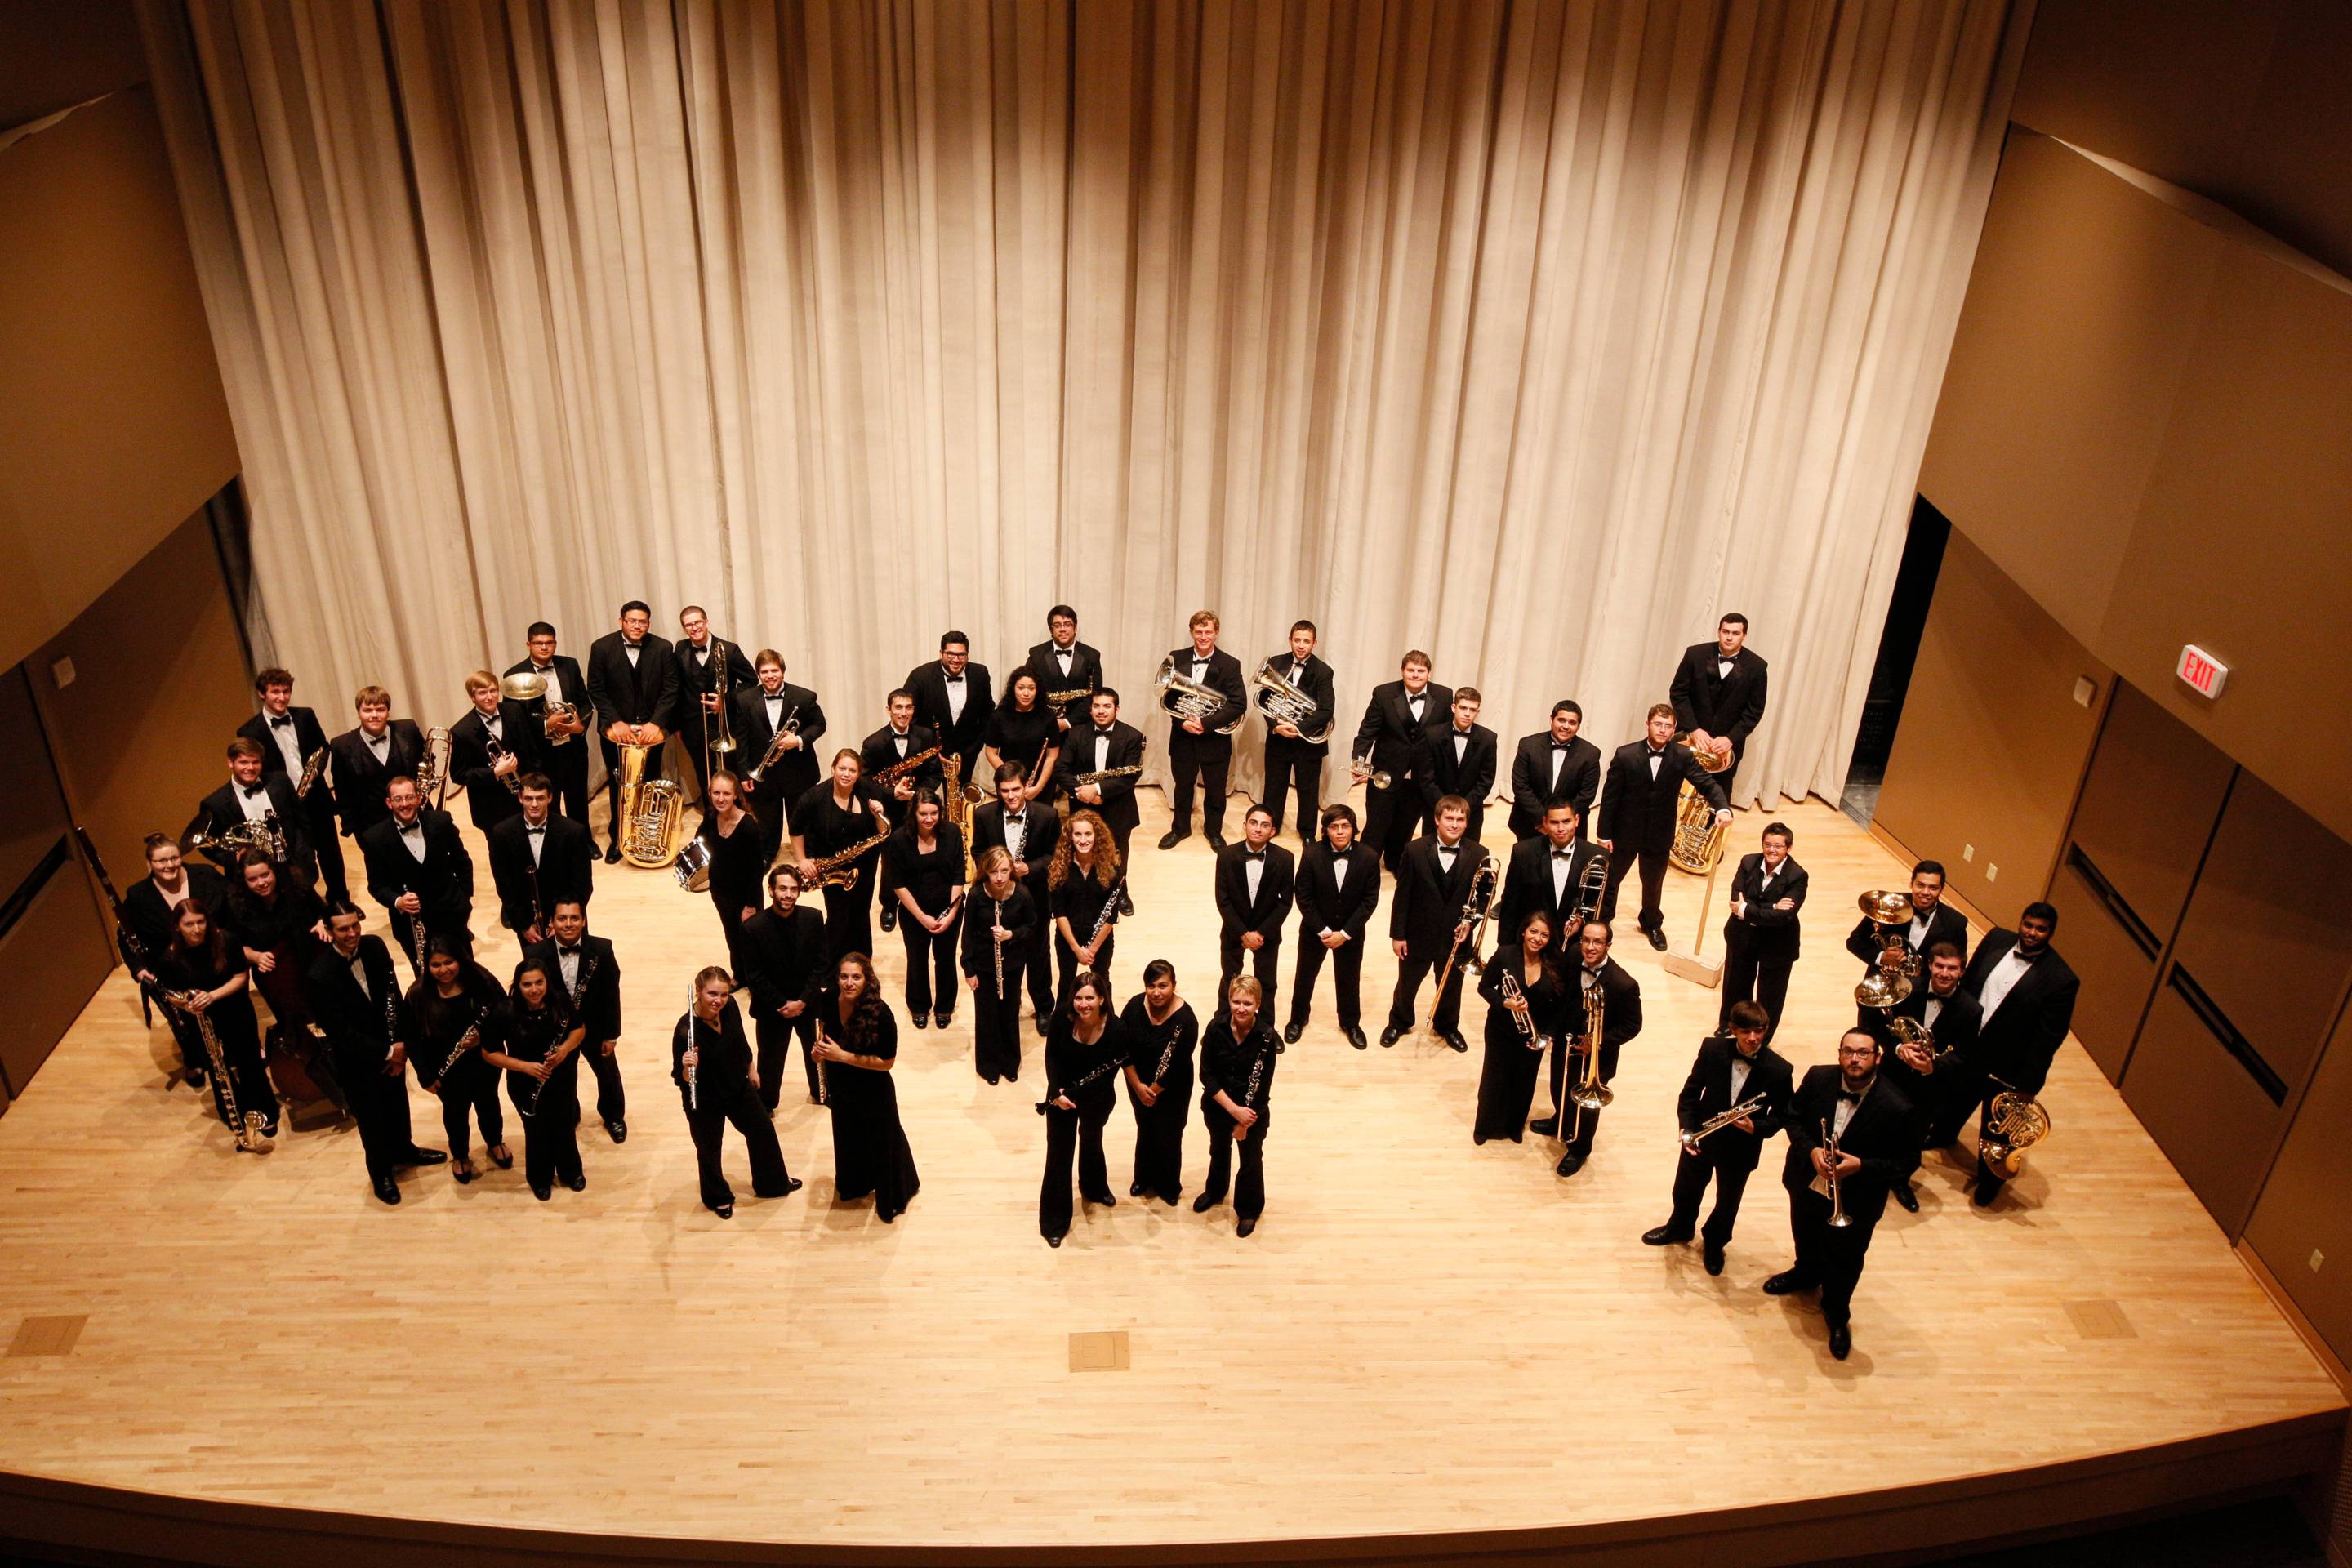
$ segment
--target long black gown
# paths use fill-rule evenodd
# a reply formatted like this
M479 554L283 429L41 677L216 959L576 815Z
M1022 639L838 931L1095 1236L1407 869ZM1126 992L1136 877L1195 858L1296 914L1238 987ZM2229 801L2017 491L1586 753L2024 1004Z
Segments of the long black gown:
M1151 1022L1144 997L1139 994L1129 1001L1118 1020L1130 1053L1130 1067L1144 1083L1157 1082L1161 1091L1155 1106L1146 1106L1129 1085L1129 1097L1137 1129L1132 1181L1142 1195L1156 1195L1165 1204L1174 1205L1181 1191L1182 1142L1194 1078L1193 1058L1199 1037L1198 1019L1188 1003L1181 1003L1162 1024Z
M1002 905L982 889L967 896L961 946L961 963L965 974L975 978L974 1063L976 1072L985 1079L1018 1079L1022 1050L1020 1009L1031 928L1039 916L1027 889L1016 883ZM1000 923L1013 935L1002 945L1003 974L1001 997L992 928Z
M1051 891L1052 918L1066 918L1076 941L1083 943L1093 931L1110 892L1091 876L1081 876L1074 860L1067 880ZM1058 976L1055 996L1055 1013L1066 1010L1079 968L1073 946L1056 929L1052 935ZM1108 993L1111 965L1115 958L1118 914L1115 911L1091 969L1105 984L1107 1007L1115 1004Z
M1505 1138L1522 1142L1543 1054L1529 1048L1512 1012L1504 1004L1501 984L1505 973L1512 972L1516 954L1499 954L1486 964L1478 992L1490 1004L1484 1029L1484 1054L1473 1132L1475 1139ZM1534 984L1527 984L1523 963L1515 971L1528 1000L1528 1018L1538 1035L1559 1038L1566 991L1559 976L1548 968Z
M887 1223L906 1209L919 1189L919 1177L900 1121L892 1074L833 1062L823 1064L825 1100L832 1117L835 1159L837 1200L853 1200L873 1195L877 1215ZM898 1040L895 1015L878 999L866 1033L853 1034L841 1025L838 994L830 985L821 992L815 1007L827 1037L853 1054L895 1060Z
M791 820L811 859L820 860L874 836L877 826L867 805L883 797L861 780L847 811L835 803L833 784L829 776L803 794L793 808ZM826 952L831 964L847 952L873 953L872 911L880 851L878 845L851 862L859 872L855 886L847 889L828 886L823 891L826 918Z
M744 908L759 910L769 903L762 885L767 867L767 847L758 821L747 814L740 816L732 833L722 832L716 813L706 815L695 836L709 844L711 854L708 891L720 921L729 949L730 968L737 963L734 955Z
M1072 1169L1075 1157L1077 1188L1086 1201L1109 1205L1117 1202L1108 1184L1101 1135L1117 1102L1116 1068L1108 1065L1125 1058L1124 1033L1118 1019L1106 1018L1101 1037L1090 1045L1076 1038L1073 1021L1066 1012L1055 1015L1045 1047L1046 1103L1045 1112L1047 1138L1039 1207L1040 1235L1055 1239L1067 1233L1072 1218ZM1067 1111L1050 1102L1056 1094L1070 1099L1077 1109Z

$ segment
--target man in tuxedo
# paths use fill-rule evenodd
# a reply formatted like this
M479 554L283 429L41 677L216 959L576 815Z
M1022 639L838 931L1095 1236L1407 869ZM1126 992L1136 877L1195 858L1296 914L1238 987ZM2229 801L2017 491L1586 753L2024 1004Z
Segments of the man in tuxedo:
M1980 1013L1977 1038L1968 1059L1964 1088L1980 1100L1988 1121L1992 1097L2004 1089L2038 1099L2055 1055L2069 1031L2080 984L2074 973L2051 945L2059 916L2053 905L2038 901L2025 906L2014 931L1996 928L1979 946L1961 982L1961 989L1976 999ZM1979 1158L1972 1203L1990 1207L2008 1178Z
M1295 861L1289 849L1271 842L1276 830L1272 812L1262 804L1253 804L1245 813L1244 842L1223 847L1216 858L1213 892L1221 921L1221 996L1226 994L1246 959L1263 991L1262 1008L1270 1020L1278 976L1278 963L1284 923L1289 912L1295 887Z
M909 691L899 688L888 693L887 723L866 737L860 749L865 777L869 779L939 744L933 731L915 722L915 700ZM887 785L882 785L887 811L894 827L906 819L918 789L938 792L943 780L940 760L936 755L906 771Z
M117 931L117 949L142 988L142 1006L150 1002L159 982L152 967L168 949L182 906L193 901L217 927L227 904L228 884L212 867L184 861L179 843L162 832L150 832L144 841L147 875L123 893L121 916ZM199 1089L206 1087L210 1058L186 1014L167 1005L165 1015L182 1055L184 1079Z
M1526 921L1531 914L1544 914L1553 933L1552 955L1564 965L1570 961L1582 921L1579 917L1588 868L1601 852L1580 836L1577 807L1567 799L1555 799L1539 817L1539 835L1516 845L1509 857L1498 897L1494 925L1498 952L1516 952Z
M1804 1075L1792 1098L1786 1123L1790 1142L1782 1179L1790 1199L1795 1262L1763 1283L1765 1292L1776 1297L1818 1287L1832 1357L1843 1361L1851 1352L1851 1302L1875 1228L1892 1187L1907 1181L1919 1162L1920 1130L1915 1109L1879 1074L1880 1047L1866 1032L1855 1028L1840 1038L1837 1065L1814 1066ZM1835 1137L1838 1154L1833 1163L1824 1146L1824 1130ZM1833 1212L1840 1209L1852 1223L1841 1228L1829 1224Z
M1350 757L1367 760L1371 768L1391 776L1388 788L1368 784L1363 839L1392 873L1400 869L1406 845L1413 839L1426 807L1415 770L1424 766L1429 731L1445 726L1454 693L1448 688L1431 682L1431 656L1416 648L1404 654L1399 680L1375 687L1350 749Z
M363 832L360 840L371 896L387 910L396 940L409 955L417 978L424 978L423 949L432 937L448 937L462 955L471 957L470 905L474 884L474 864L448 813L425 806L415 778L397 774L386 788L387 816Z
M1731 816L1722 786L1699 765L1689 748L1673 742L1676 720L1673 708L1661 703L1649 709L1644 737L1618 749L1612 757L1601 814L1600 838L1612 856L1601 918L1613 921L1620 883L1638 860L1643 899L1637 923L1655 951L1666 950L1661 903L1664 875L1674 840L1680 785L1687 781L1716 811L1718 821L1727 823Z
M561 814L586 827L589 824L587 746L583 739L594 716L584 677L576 659L558 653L558 634L551 623L534 621L527 630L527 657L503 672L508 676L534 673L546 682L547 695L522 704L534 741L538 766L555 784ZM572 709L572 716L550 718L550 707Z
M327 904L330 945L318 952L303 977L304 995L312 1022L326 1037L331 1059L358 1126L373 1195L390 1205L402 1201L394 1173L404 1167L442 1163L446 1153L419 1147L414 1142L406 1079L407 1042L414 1037L414 1022L399 986L391 957L382 938L362 934L362 913L345 900Z
M1232 747L1231 736L1218 731L1235 722L1246 713L1246 692L1238 660L1216 647L1221 625L1215 613L1202 609L1190 617L1191 646L1172 650L1169 658L1175 673L1218 692L1225 701L1204 715L1171 721L1170 742L1171 828L1158 843L1161 850L1171 849L1190 835L1196 780L1203 795L1202 819L1206 837L1213 851L1224 848L1222 829Z
M1049 638L1029 648L1025 663L1037 679L1040 701L1071 692L1094 693L1104 687L1102 660L1098 649L1077 640L1077 616L1068 605L1055 605L1047 614ZM1052 702L1062 730L1066 732L1075 727L1069 700ZM1087 709L1078 707L1075 725L1084 724Z
M761 649L754 658L756 683L735 693L735 729L745 770L743 784L746 805L761 821L766 857L772 862L782 838L789 834L791 805L818 782L819 771L814 746L826 730L826 720L814 690L787 682L784 658L774 649ZM772 764L764 762L778 735L789 726L779 755Z
M818 1099L817 1063L810 1053L814 1042L814 1015L809 1011L819 987L830 983L823 913L814 906L800 904L802 883L796 868L778 864L767 874L771 903L740 926L736 942L737 983L749 995L748 1010L754 1025L759 1096L772 1115L779 1104L782 1076L795 1034L800 1038L810 1100Z
M1882 1044L1882 1075L1908 1099L1922 1120L1923 1147L1940 1148L1956 1142L1961 1127L1981 1104L1980 1079L1969 1075L1980 1016L1975 997L1960 987L1965 967L1958 946L1937 942L1925 953L1920 975L1905 999L1887 1010L1864 1008L1862 1026ZM1898 1043L1893 1022L1897 1017L1910 1020L1931 1036L1926 1045ZM1892 1191L1895 1201L1908 1211L1917 1213L1918 1202L1908 1178Z
M386 689L373 685L362 688L354 698L358 726L330 740L333 797L343 832L357 843L364 830L385 818L385 789L394 776L414 776L425 758L425 737L414 720L391 720L391 698Z
M1682 1152L1673 1184L1669 1221L1643 1234L1644 1244L1658 1247L1688 1242L1694 1237L1699 1205L1712 1178L1716 1187L1716 1202L1703 1227L1703 1263L1709 1276L1719 1276L1748 1180L1759 1163L1761 1144L1783 1128L1793 1093L1792 1066L1766 1044L1769 1017L1759 1003L1742 1000L1729 1009L1727 1033L1705 1037L1676 1102ZM1759 1097L1765 1104L1718 1128L1695 1145L1688 1141L1707 1121Z
M1123 866L1132 864L1128 852L1130 837L1140 819L1135 797L1138 774L1129 773L1088 783L1078 782L1083 776L1114 768L1139 766L1146 748L1141 732L1118 718L1120 698L1116 689L1103 686L1090 695L1088 725L1066 735L1056 763L1055 791L1068 795L1071 809L1093 809L1100 815L1110 830ZM1131 903L1122 897L1121 914L1132 913Z
M1809 889L1809 873L1790 856L1794 836L1787 826L1775 821L1761 834L1761 853L1743 856L1735 873L1724 933L1727 952L1722 978L1719 1027L1727 1027L1731 1010L1738 1002L1752 999L1761 1004L1769 1016L1767 1043L1776 1035L1785 1004L1790 971L1801 953L1801 914Z
M1582 1058L1593 1047L1586 1029L1589 994L1600 991L1603 1009L1599 1079L1605 1086L1614 1079L1622 1046L1640 1033L1643 1024L1640 987L1636 979L1611 956L1614 928L1603 920L1582 921L1577 931L1577 991L1571 994L1569 1026L1550 1054L1549 1085L1555 1105L1553 1115L1531 1121L1530 1130L1546 1136L1559 1136L1564 1117L1568 1127L1556 1173L1561 1178L1575 1174L1590 1160L1601 1110L1572 1103L1570 1077L1581 1080L1585 1068Z
M1415 840L1406 850L1391 903L1391 944L1401 964L1381 1046L1388 1047L1414 1026L1418 988L1422 981L1453 956L1458 959L1445 977L1434 1008L1433 1026L1438 1035L1458 1053L1468 1049L1458 1027L1462 976L1456 950L1467 942L1471 922L1463 917L1477 870L1488 858L1483 847L1466 837L1468 803L1449 795L1435 804L1436 834Z
M1024 804L1025 776L1019 763L1001 763L993 778L995 799L976 807L972 814L972 854L976 859L994 847L1006 848L1016 884L1027 889L1036 910L1050 910L1049 868L1060 830L1060 818L1053 805L1044 797ZM1053 921L1042 914L1031 921L1024 969L1034 1015L1042 1033L1052 1014L1055 1001L1052 957Z
M621 814L621 745L626 743L656 748L646 761L649 773L658 763L658 749L667 738L662 727L677 703L677 668L673 648L647 639L651 610L643 601L632 600L622 605L618 629L598 638L592 646L586 669L587 690L602 730L602 756L606 770L610 836L606 863L619 863L625 829Z
M1259 690L1256 700L1269 724L1265 753L1264 801L1273 815L1277 834L1282 827L1286 796L1295 786L1298 803L1299 836L1307 842L1318 827L1321 773L1328 749L1328 735L1335 721L1335 690L1332 668L1315 653L1318 634L1313 622L1301 618L1291 627L1287 653L1266 660L1271 668L1314 702L1314 710L1302 724L1277 721L1269 708L1270 693Z
M499 902L499 922L515 933L523 951L544 941L550 931L550 912L559 900L577 901L584 906L593 894L594 849L584 826L552 813L552 781L534 772L521 778L519 814L495 826L487 836L490 869Z
M1872 971L1898 966L1906 952L1916 961L1916 970L1924 970L1927 952L1937 944L1951 944L1966 962L1969 940L1967 921L1958 910L1942 900L1947 876L1942 863L1930 859L1916 864L1907 887L1915 915L1907 927L1880 927L1866 915L1858 920L1846 941L1846 949L1864 963L1865 979ZM1881 1016L1879 1010L1857 1005L1857 1026L1869 1030ZM1894 949L1889 939L1900 933L1904 947Z
M306 837L306 814L287 776L265 774L265 747L239 734L226 746L229 777L225 784L204 798L183 835L184 841L197 846L234 887L243 882L236 851L205 843L250 824L264 824L274 818L284 847L283 856L275 862L281 876L308 888L317 881L316 867Z
M710 628L705 609L690 604L680 612L679 622L682 635L672 648L676 672L670 726L683 741L698 791L706 789L712 757L707 747L717 728L713 716L724 708L732 722L734 692L755 683L754 666L740 646L717 636ZM721 755L716 765L739 773L751 764Z
M497 679L482 669L467 675L464 685L472 706L450 729L450 777L464 792L473 826L487 836L497 824L516 817L520 810L516 792L521 775L537 765L530 722L521 704L501 699Z
M1511 771L1512 807L1507 824L1516 839L1526 840L1539 833L1542 818L1550 803L1563 800L1573 805L1580 824L1587 823L1601 784L1601 759L1597 746L1579 734L1583 715L1579 703L1564 699L1552 706L1549 729L1518 741Z
M311 708L292 706L295 677L285 668L274 667L261 670L255 679L261 709L238 728L237 735L258 742L264 747L263 766L267 775L284 775L299 787L311 759L329 745L322 727ZM337 828L333 795L322 771L307 792L298 792L303 807L306 840L319 862L325 894L329 900L348 898L348 885Z
M1328 953L1333 964L1340 1031L1355 1049L1368 1048L1361 1026L1360 973L1367 925L1380 900L1381 877L1377 853L1356 840L1357 818L1352 807L1341 801L1324 809L1321 836L1301 854L1294 887L1301 933L1289 1020L1283 1032L1286 1043L1297 1043L1307 1021L1316 981Z
M915 700L915 723L932 731L941 744L943 757L951 754L961 760L961 779L975 784L983 735L995 705L990 670L971 661L968 636L961 630L951 630L941 636L939 658L910 670L903 685Z
M1486 799L1492 793L1496 778L1498 742L1494 731L1476 722L1484 698L1475 687L1457 688L1448 710L1448 723L1431 732L1423 750L1428 767L1414 770L1426 806L1433 815L1436 800L1450 795L1464 799L1469 806L1465 836L1474 842L1481 840Z
M562 988L586 1033L581 1051L598 1081L597 1113L611 1140L617 1144L626 1141L625 1094L615 1050L622 1030L620 969L612 942L587 933L584 904L575 900L558 899L550 914L553 938L525 950L523 960L540 964Z
M1727 781L1735 776L1747 740L1762 718L1767 700L1767 661L1743 646L1748 628L1747 616L1735 611L1720 618L1716 642L1696 644L1685 651L1669 689L1677 728L1686 732L1691 749L1729 760L1717 773Z

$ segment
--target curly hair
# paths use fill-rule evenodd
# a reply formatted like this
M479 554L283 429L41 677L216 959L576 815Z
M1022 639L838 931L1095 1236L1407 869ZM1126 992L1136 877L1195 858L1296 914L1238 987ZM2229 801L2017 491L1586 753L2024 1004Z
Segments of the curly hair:
M855 962L860 969L865 983L843 1027L845 1045L857 1054L870 1054L870 1048L877 1042L884 1006L877 973L870 957L862 952L845 952L835 963L833 991L838 995L838 972L841 965Z
M1064 824L1049 864L1048 886L1057 889L1066 885L1072 873L1073 858L1071 846L1074 828L1081 823L1090 824L1094 831L1095 854L1094 880L1107 890L1118 879L1120 866L1118 847L1103 817L1091 809L1076 810Z

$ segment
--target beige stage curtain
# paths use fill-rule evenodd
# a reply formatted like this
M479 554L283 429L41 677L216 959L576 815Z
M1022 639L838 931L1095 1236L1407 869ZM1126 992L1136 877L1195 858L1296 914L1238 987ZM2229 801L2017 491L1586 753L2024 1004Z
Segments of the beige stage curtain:
M747 647L774 645L826 699L845 740L879 723L880 695L958 626L1001 677L1067 599L1162 756L1148 678L1194 608L1214 607L1246 668L1311 616L1339 674L1343 738L1407 646L1433 652L1441 681L1480 686L1505 749L1572 694L1603 749L1634 734L1682 649L1739 608L1773 669L1771 709L1738 782L1742 799L1841 788L1935 399L2000 147L2029 0L1021 0L758 5L695 0L143 0L157 80L246 462L268 649L334 694L383 679L404 710L447 720L464 671L516 658L526 622L551 618L578 654L632 595L654 603L660 630L691 600ZM1255 779L1252 721L1235 783Z

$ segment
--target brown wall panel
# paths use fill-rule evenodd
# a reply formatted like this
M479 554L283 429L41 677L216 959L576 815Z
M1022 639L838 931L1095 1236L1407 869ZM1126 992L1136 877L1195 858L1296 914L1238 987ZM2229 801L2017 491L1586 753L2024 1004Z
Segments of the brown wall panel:
M0 942L0 1014L8 1023L0 1032L0 1073L12 1095L21 1099L37 1071L106 978L115 961L106 925L84 879L70 860L43 888L16 925Z
M2288 1117L2169 984L2158 987L2120 1089L2124 1099L2227 1235L2238 1236Z
M1918 856L1945 861L1955 890L1982 910L2005 911L2042 894L2056 862L2075 791L2096 731L2109 672L1956 529L1948 546L1874 820ZM2076 678L2091 679L2099 690L2088 709L2074 702Z
M2339 1017L2335 1033L2247 1224L2244 1239L2340 1360L2352 1361L2352 1206L2345 1198L2352 1190L2352 1011ZM2321 1255L2318 1268L2311 1267L2315 1249Z
M2129 683L2118 680L2075 811L2070 837L2161 944L2168 941L2187 903L2197 869L2236 772L2232 760Z
M2108 910L2097 891L2072 863L2061 865L2050 889L2050 900L2062 913L2063 954L2082 983L2072 1024L2074 1036L2111 1083L2120 1082L2158 972L2158 958L2151 955Z

